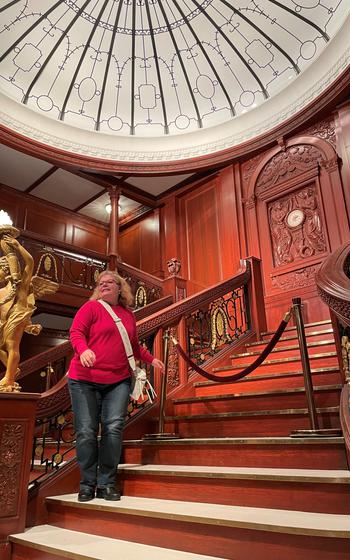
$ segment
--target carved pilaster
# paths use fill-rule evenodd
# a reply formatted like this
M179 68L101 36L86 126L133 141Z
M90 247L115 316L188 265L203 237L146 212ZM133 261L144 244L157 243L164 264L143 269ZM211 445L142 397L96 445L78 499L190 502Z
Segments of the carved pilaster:
M17 510L19 494L21 465L23 452L24 436L24 428L23 423L13 422L9 422L3 424L0 442L0 501L1 505L0 514L1 518L15 515Z

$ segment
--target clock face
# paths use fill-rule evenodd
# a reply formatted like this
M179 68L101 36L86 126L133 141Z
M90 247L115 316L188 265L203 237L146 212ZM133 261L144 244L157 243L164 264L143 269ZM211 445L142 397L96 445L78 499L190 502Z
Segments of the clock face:
M296 227L302 224L305 218L305 215L302 209L296 209L291 211L288 215L286 220L289 227Z

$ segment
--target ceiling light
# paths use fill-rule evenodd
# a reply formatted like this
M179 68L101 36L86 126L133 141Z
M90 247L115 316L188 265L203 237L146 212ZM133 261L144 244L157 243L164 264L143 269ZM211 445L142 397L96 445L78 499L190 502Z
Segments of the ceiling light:
M112 207L110 202L105 205L105 209L108 214L111 214ZM122 210L121 209L121 205L122 204L118 203L118 211Z
M0 210L0 225L13 225L13 223L8 213L2 210Z

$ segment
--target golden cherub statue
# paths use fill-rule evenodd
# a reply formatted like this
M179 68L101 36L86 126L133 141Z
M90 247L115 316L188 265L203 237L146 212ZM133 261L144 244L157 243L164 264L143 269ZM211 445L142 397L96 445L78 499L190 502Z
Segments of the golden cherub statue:
M0 260L0 360L6 368L6 372L0 383L0 392L18 392L22 389L15 380L20 371L18 367L20 360L19 346L24 332L35 335L39 334L42 328L40 324L32 324L31 317L35 309L35 296L41 295L45 293L53 293L58 289L58 284L37 276L33 276L34 261L32 257L17 239L20 233L17 228L7 225L0 225L0 246L2 253Z

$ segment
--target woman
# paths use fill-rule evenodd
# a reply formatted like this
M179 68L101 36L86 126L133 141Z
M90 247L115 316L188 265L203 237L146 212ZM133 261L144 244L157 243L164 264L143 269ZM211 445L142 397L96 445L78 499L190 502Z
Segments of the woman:
M77 501L86 502L96 497L108 500L120 500L120 493L115 487L116 473L121 453L122 435L129 398L132 376L122 339L112 317L97 300L101 299L109 304L122 321L128 333L135 358L164 370L164 364L153 356L138 343L135 318L130 306L133 300L130 288L126 281L113 271L104 271L99 276L96 288L90 300L82 306L75 316L70 331L70 338L74 351L74 356L69 367L68 380L75 420L77 458L81 473L80 489ZM101 423L101 439L98 445L98 431Z

